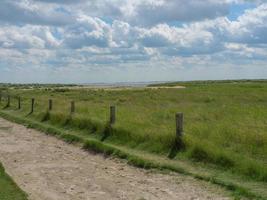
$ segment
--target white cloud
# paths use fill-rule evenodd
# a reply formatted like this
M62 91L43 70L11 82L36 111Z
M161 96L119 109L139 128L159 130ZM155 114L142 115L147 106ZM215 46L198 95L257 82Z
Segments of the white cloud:
M5 48L11 48L20 50L33 48L37 49L52 48L58 46L60 42L53 36L49 27L37 26L31 26L27 25L22 27L12 26L2 26L0 29L0 47Z
M38 4L34 4L32 1L28 0L20 0L16 1L8 0L1 0L0 5L0 22L6 23L17 24L24 24L47 25L60 26L64 25L74 23L75 21L74 17L69 14L61 7L61 10L59 7L51 6L45 6Z
M136 25L149 26L161 23L177 21L185 22L196 21L200 21L204 19L213 19L222 16L226 16L229 12L229 8L231 1L223 0L205 0L201 1L191 0L131 0L127 1L121 0L105 0L101 1L93 1L87 2L87 6L82 5L82 9L87 13L91 13L96 16L107 17L114 19L127 21L128 23Z
M42 2L54 4L75 4L87 1L85 0L74 0L76 1L72 0L32 0L38 2Z
M267 3L258 2L255 8L248 9L234 21L229 20L227 16L229 6L234 2L238 5L240 0L225 0L221 1L213 0L198 1L186 0L170 1L160 0L146 0L126 1L122 0L86 1L80 0L78 4L74 4L73 1L29 0L20 0L16 1L4 0L0 2L0 70L13 68L22 70L26 68L48 70L64 70L72 68L80 69L81 71L105 67L116 71L117 67L122 68L145 67L161 72L165 70L194 68L219 65L223 64L228 65L260 65L267 62ZM160 69L155 70L156 66Z
M103 21L98 18L84 15L82 15L77 18L77 23L66 28L65 32L64 33L64 45L71 48L81 48L87 46L91 46L106 47L111 46L112 41L111 34L111 27Z
M237 21L233 22L231 22L229 28L228 26L228 31L231 33L230 37L242 43L267 43L267 3L263 4L262 4L256 8L251 10L246 11L242 16L238 17Z
M136 6L134 14L131 16L125 16L130 19L128 20L135 23L135 24L152 25L160 23L176 21L188 22L193 21L199 21L205 19L213 19L222 16L226 16L229 11L229 3L223 1L205 0L201 1L189 0L165 0L160 1L144 1Z

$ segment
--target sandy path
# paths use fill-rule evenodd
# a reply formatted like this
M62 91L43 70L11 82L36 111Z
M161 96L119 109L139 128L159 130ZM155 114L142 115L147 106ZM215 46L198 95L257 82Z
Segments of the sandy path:
M148 87L146 88L153 89L184 89L187 87L183 86L156 86L154 87Z
M118 199L134 199L138 200L145 199L162 199L166 200L171 199L179 200L208 199L229 199L224 197L219 189L202 182L197 181L191 178L176 174L166 175L135 168L128 165L117 159L105 158L100 155L94 155L84 151L78 147L67 144L51 136L46 135L37 131L7 121L0 118L0 160L6 169L7 172L23 190L29 194L29 199L36 200L74 200L101 199L105 200Z

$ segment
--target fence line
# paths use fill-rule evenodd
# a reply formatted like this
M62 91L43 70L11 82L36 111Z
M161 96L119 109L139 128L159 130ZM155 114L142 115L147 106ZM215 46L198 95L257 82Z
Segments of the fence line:
M184 132L184 114L182 113L177 113L175 114L176 132L176 141L178 141L175 145L179 148L181 147L181 143L183 138ZM110 129L116 122L116 107L115 105L111 105L109 109L109 123ZM7 101L7 103L5 107L3 108L7 108L11 106L11 95L7 94L8 95L3 95L2 91L0 94L0 103L2 103L3 96L4 97L6 97ZM71 115L75 113L75 101L71 101L70 104L70 113ZM31 107L29 115L33 113L34 113L35 100L33 97L31 100ZM52 99L49 99L48 102L48 110L51 111L52 111L53 107L53 103ZM21 109L21 96L17 97L18 103L18 109Z

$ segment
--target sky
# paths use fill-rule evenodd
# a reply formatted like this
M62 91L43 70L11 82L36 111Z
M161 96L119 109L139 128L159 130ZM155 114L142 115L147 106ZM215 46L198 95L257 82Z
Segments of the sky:
M27 83L92 83L170 81L231 79L246 79L267 78L267 1L259 0L252 1L246 0L89 0L0 0L0 82Z

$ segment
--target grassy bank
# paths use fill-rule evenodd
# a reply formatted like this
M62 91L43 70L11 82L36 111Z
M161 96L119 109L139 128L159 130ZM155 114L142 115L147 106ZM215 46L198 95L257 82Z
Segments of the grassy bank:
M30 89L22 89L18 87L12 89L8 87L8 92L14 96L22 96L22 110L16 110L17 99L12 98L11 107L4 110L19 117L35 120L64 129L73 129L81 131L83 136L93 138L98 141L103 140L108 143L164 157L169 155L175 141L175 124L174 117L176 112L183 112L185 116L185 135L184 139L186 147L184 151L174 152L173 161L187 160L203 165L213 166L223 171L257 181L267 183L267 137L267 81L244 81L240 82L232 81L226 82L197 82L183 83L186 89L145 89L123 90L104 90L60 88L41 87ZM117 122L112 129L105 128L108 120L109 108L114 103L117 107ZM36 99L35 112L28 116L31 97ZM76 101L76 112L71 118L69 114L71 100ZM53 111L47 114L48 101L49 98L53 99ZM6 102L2 101L1 105L4 107Z
M5 171L3 167L0 162L0 199L3 200L26 200L27 198L26 194L21 190L17 187L17 186L12 180L5 172Z

